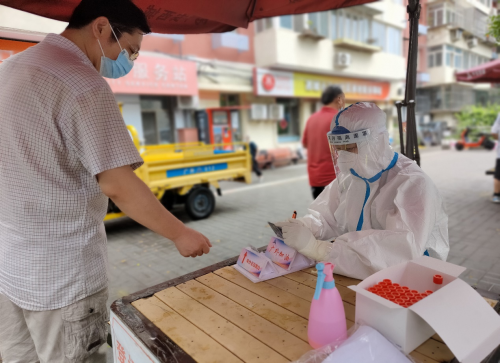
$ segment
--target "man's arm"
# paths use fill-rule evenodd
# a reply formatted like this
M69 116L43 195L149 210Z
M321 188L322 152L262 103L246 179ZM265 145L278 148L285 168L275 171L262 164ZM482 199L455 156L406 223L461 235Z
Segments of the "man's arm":
M212 245L206 237L200 233L192 229L187 227L170 213L157 199L144 182L137 177L130 166L125 166L108 170L97 175L98 182L103 193L107 196L126 214L137 222L168 239L172 240L175 244L181 255L185 257L191 256L192 257L200 256L204 253L208 253Z
M308 123L306 123L306 127L305 125L302 141L302 144L305 149L307 149L307 137Z

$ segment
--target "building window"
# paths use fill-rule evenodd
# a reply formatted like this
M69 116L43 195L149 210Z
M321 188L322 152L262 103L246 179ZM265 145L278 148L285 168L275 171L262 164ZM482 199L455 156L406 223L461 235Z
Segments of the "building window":
M368 43L370 38L370 18L362 15L343 10L335 10L331 12L330 19L330 35L332 39L337 39L344 38L366 43Z
M450 45L440 46L429 48L428 63L429 68L442 66L443 56L443 48L445 51L445 65L459 70L472 68L489 61L488 57L483 57L466 50L461 49Z
M293 29L293 20L292 15L286 15L284 16L280 16L280 27L288 29Z
M462 69L462 62L463 52L461 49L457 48L455 48L455 54L454 63L454 67L457 69Z
M338 27L337 13L334 11L332 11L331 14L331 31L330 36L331 34L331 39L337 39L337 25Z
M255 21L255 27L256 33L259 33L265 30L273 27L272 20L272 18L267 18L263 19L260 19Z
M240 98L238 94L225 94L221 93L220 96L220 103L221 107L235 106L239 106L240 104Z
M370 22L368 18L361 18L360 21L360 37L361 35L360 41L363 42L368 42L370 38Z
M434 27L443 25L444 23L443 14L444 16L444 9L443 5L433 7L429 7L428 14L428 24L430 27Z
M428 14L428 25L431 27L435 27L447 24L455 25L463 27L463 13L457 12L453 5L449 4L441 4L433 7L429 7Z
M451 67L455 66L454 65L453 63L454 53L454 47L452 46L447 45L446 48L446 66Z
M277 98L276 102L284 105L284 119L277 122L278 136L278 142L295 142L300 140L299 123L299 104L297 99L283 99Z
M300 33L304 30L304 19L305 15L303 14L299 15L294 15L293 18L293 30Z
M443 46L436 46L438 47L433 47L429 48L428 55L428 66L429 68L436 67L441 67L443 64Z
M386 48L386 26L376 21L372 21L372 33L373 45L378 46L385 50Z
M398 29L388 26L387 29L388 35L387 52L393 54L397 55L401 55L402 53L402 32Z
M470 53L466 51L464 51L463 58L463 68L465 69L469 69L470 67Z
M325 37L328 37L328 13L326 12L319 12L315 13L312 13L308 14L308 25L309 29L313 31L317 34L321 35Z

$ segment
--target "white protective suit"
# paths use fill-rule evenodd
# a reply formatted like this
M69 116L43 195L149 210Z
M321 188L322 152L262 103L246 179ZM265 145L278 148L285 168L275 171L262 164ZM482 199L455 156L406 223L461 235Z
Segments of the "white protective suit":
M355 278L363 279L384 268L428 254L432 257L446 260L449 251L448 230L448 218L440 195L435 185L416 163L404 156L396 153L391 149L386 128L386 115L374 103L357 103L340 112L332 124L332 130L328 136L330 141L337 137L331 134L337 130L356 138L363 132L365 138L357 143L357 155L346 151L337 151L333 158L338 176L309 207L310 214L296 220L278 223L282 227L286 243L313 259L335 263L335 273Z

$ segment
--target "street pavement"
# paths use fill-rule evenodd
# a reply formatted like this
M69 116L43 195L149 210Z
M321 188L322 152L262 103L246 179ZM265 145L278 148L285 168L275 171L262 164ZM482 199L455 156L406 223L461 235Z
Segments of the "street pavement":
M216 198L216 207L212 216L205 220L192 222L181 207L173 213L189 226L205 234L214 243L210 254L195 259L181 257L172 242L153 233L127 218L106 223L108 236L110 292L109 304L120 297L202 268L239 254L241 248L250 245L258 247L265 245L273 234L266 221L278 221L290 217L295 209L299 216L304 215L312 198L308 182L306 164L264 171L264 181L260 183L254 182L250 185L228 182L222 183L223 196ZM451 249L448 261L468 268L460 277L474 286L500 294L500 206L490 202L493 181L491 176L486 176L485 171L493 167L496 157L494 152L441 150L422 151L422 168L437 185L444 198L449 216L449 232ZM101 349L103 359L106 352L110 362L110 349L106 346Z

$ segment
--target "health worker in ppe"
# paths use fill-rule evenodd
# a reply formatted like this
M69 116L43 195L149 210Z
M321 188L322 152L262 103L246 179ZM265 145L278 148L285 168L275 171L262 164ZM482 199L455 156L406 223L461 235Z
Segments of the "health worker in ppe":
M385 113L372 103L362 102L350 106L339 113L333 120L331 130L327 135L337 177L309 207L309 214L301 218L275 223L282 228L285 243L306 256L319 261L328 261L334 263L336 273L355 278L363 279L384 268L425 255L446 260L449 251L448 230L448 219L440 194L431 180L414 161L393 151L389 144Z

